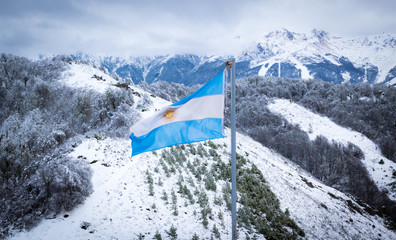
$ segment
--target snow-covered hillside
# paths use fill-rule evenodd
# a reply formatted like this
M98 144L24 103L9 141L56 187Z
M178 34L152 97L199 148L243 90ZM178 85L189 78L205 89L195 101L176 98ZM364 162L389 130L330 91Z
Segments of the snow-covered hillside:
M76 88L88 89L96 91L103 93L109 88L116 87L113 85L117 84L117 81L107 74L100 70L84 64L80 64L72 63L69 68L69 69L64 72L62 77L59 81L69 87Z
M98 69L88 65L82 64L72 63L67 70L63 73L63 77L59 81L60 83L72 88L75 88L87 90L96 91L100 93L104 93L108 90L117 88L120 83L108 74ZM150 101L154 107L141 111L142 118L152 115L156 110L171 104L171 103L163 99L156 97L145 92L138 87L134 86L128 86L128 88L132 90L134 94L138 99L138 101L141 100L144 95L149 96Z
M195 234L201 239L230 239L231 221L230 213L222 199L225 183L221 181L216 182L216 191L205 189L204 182L196 179L188 166L188 162L196 163L197 167L208 168L217 163L211 154L218 155L221 161L228 165L230 147L229 130L226 129L226 138L202 143L196 143L177 150L184 152L186 159L178 165L163 163L163 156L170 152L170 148L142 154L131 158L130 141L126 139L97 137L87 138L70 153L71 157L82 159L90 164L93 171L93 193L80 205L73 210L55 215L44 220L32 230L19 233L8 239L121 239L152 239L160 234L163 239L171 239L172 229L176 229L178 239L191 239ZM279 200L281 209L290 213L290 217L304 230L307 239L396 239L396 233L387 229L382 218L369 214L369 207L334 189L326 186L290 161L246 136L237 133L237 153L246 159L248 165L254 164L262 173L269 186ZM73 65L65 78L65 83L72 82L67 76L80 76L79 81L97 81L92 89L96 89L98 83L111 87L114 82L105 75L96 75L105 77L107 82L91 79L94 70L84 66ZM169 103L134 87L137 103L146 94L152 103L150 107L141 112L144 117ZM207 226L203 225L199 194L204 194L207 198L211 211ZM246 239L248 235L262 240L266 237L255 233L254 229L239 228L239 239ZM193 202L189 200L182 192L178 191L180 182L199 193L192 195ZM323 127L320 116L312 116L312 134L322 134L318 129ZM270 107L274 110L287 111L288 107L283 108L280 101ZM200 148L208 154L200 155L191 150ZM82 83L74 87L87 87L87 84ZM336 135L328 135L334 139L338 140Z
M366 167L371 177L380 189L385 191L392 200L396 201L396 191L391 183L395 181L392 178L392 173L396 168L396 164L382 155L378 146L365 136L362 134L340 126L336 124L326 117L324 117L317 115L303 107L288 100L280 99L276 99L273 103L268 106L270 110L279 114L280 114L291 123L299 125L303 131L307 132L311 140L314 140L317 136L322 135L331 141L340 142L346 146L349 142L354 144L362 150L364 154L364 159L363 163Z
M141 234L147 239L152 239L158 231L167 240L167 232L173 226L177 229L178 239L190 239L195 233L202 239L208 239L214 234L203 226L199 215L193 214L200 209L198 203L186 206L183 197L177 192L179 215L175 216L170 203L166 204L162 198L164 190L169 196L172 191L177 189L178 175L166 177L161 169L157 174L154 169L160 165L157 155L161 155L161 151L154 153L146 153L130 159L130 141L123 139L87 139L71 153L72 156L82 158L89 162L93 170L93 194L81 205L70 212L65 212L44 221L38 226L30 231L17 234L13 239L135 239ZM354 239L358 238L373 239L379 238L388 239L394 239L396 234L384 227L384 220L378 217L370 215L356 202L344 194L324 185L297 166L270 150L262 146L248 137L238 134L238 152L243 155L263 172L264 176L279 199L283 209L289 209L291 216L305 231L308 239ZM209 223L209 230L215 225L219 228L221 239L230 238L230 212L226 210L224 206L216 206L213 202L218 193L208 191L207 193L215 213L222 212L224 217L222 221L216 217ZM152 173L155 184L154 191L154 196L150 196L147 175L148 171ZM225 152L229 151L229 137L213 141L215 144L226 145ZM239 229L241 238L245 240L246 229ZM187 179L188 173L183 171L183 176ZM157 185L158 180L163 182L162 186Z

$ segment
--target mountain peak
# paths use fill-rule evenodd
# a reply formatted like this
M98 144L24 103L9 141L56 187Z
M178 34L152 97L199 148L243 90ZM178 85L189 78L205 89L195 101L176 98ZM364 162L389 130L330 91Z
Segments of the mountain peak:
M318 38L319 39L329 38L330 36L331 35L327 32L322 30L314 29L310 32L314 35L313 36Z
M284 28L283 30L286 34L287 38L290 40L294 40L295 38L293 33Z
M291 41L296 40L297 36L302 34L300 34L293 32L290 31L285 28L282 28L282 29L270 32L263 37L267 39L270 38L275 38L279 39L279 38L283 40L289 40Z

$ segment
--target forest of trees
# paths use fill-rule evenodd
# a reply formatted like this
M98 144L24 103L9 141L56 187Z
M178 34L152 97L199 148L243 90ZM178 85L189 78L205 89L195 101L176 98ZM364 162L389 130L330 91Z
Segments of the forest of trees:
M70 59L66 57L61 57L32 61L25 58L5 54L1 54L0 59L0 207L0 237L7 235L11 227L18 229L29 228L35 225L39 220L48 215L71 209L91 193L91 171L89 165L81 159L72 159L65 155L80 143L83 136L96 136L128 137L129 129L138 118L137 112L131 107L134 103L133 93L123 88L115 88L103 94L93 91L74 89L68 87L58 82Z

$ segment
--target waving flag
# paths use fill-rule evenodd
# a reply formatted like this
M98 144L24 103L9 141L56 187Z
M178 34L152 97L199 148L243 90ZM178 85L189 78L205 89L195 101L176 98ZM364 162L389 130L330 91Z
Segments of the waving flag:
M169 106L162 109L153 116L139 121L132 128L130 138L132 141L132 156L145 152L179 144L183 144L224 137L223 132L224 104L223 85L223 72L222 72L191 95Z

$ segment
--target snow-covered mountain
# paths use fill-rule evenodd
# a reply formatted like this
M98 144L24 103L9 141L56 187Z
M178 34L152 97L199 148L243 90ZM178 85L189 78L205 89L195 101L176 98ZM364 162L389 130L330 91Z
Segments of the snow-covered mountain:
M304 79L319 79L330 82L339 83L347 82L354 83L362 82L377 83L386 83L394 86L396 82L396 35L386 34L353 38L344 38L335 36L323 31L313 30L310 34L296 33L283 29L283 30L271 32L265 35L240 55L235 56L237 63L236 73L238 78L257 75ZM115 73L124 78L128 78L135 83L144 81L150 83L157 81L175 82L190 85L203 83L205 79L216 74L224 68L225 61L229 60L230 56L199 56L190 54L184 55L174 55L150 57L125 57L91 56L82 54L72 55L72 58L91 62L98 66L103 66L111 73Z
M246 60L253 61L253 66L262 66L258 75L267 76L277 76L306 79L311 78L315 78L337 83L346 82L356 83L361 82L379 83L390 82L394 77L394 73L396 65L396 36L387 34L355 38L345 38L337 37L323 31L313 30L309 35L282 30L270 33L266 35L258 42L256 47L246 52ZM279 73L279 62L281 67Z
M130 141L126 139L93 137L85 139L69 154L71 158L82 159L91 165L93 172L93 193L80 205L71 211L48 217L32 230L19 233L9 239L175 239L174 230L178 239L192 239L194 235L202 239L230 239L231 229L230 225L231 219L226 200L227 182L219 178L214 185L207 187L207 175L217 176L222 166L228 166L230 147L229 130L225 129L227 138L164 149L131 157ZM348 195L327 186L292 162L244 135L237 133L237 152L240 157L240 178L244 177L248 170L258 169L265 179L262 185L267 185L279 201L280 209L289 215L304 232L306 239L396 239L396 233L386 228L384 219L378 216L370 207ZM345 144L349 141L359 146L371 146L365 149L366 161L379 154L365 137L338 125L288 101L276 100L270 106L271 111L282 113L288 121L294 120L301 125L302 129L313 135L321 134L329 139ZM59 81L68 86L78 88L86 88L102 92L108 87L113 88L117 81L112 77L86 65L72 64ZM136 104L146 96L152 104L141 113L144 118L170 103L153 95L148 94L135 86L128 86L133 90ZM239 239L265 239L265 236L257 232L257 226L248 227L242 218L244 212L238 212L240 220ZM380 188L387 184L389 173L382 170L396 169L395 163L386 161L382 168L371 172L373 178ZM238 209L244 206L242 191L239 195ZM295 228L287 227L282 230L293 232ZM333 133L342 131L342 138ZM302 235L292 235L298 240ZM167 158L170 152L175 158ZM367 169L374 167L366 163ZM262 205L271 203L257 202ZM271 220L273 216L264 216ZM178 160L175 156L182 156Z

